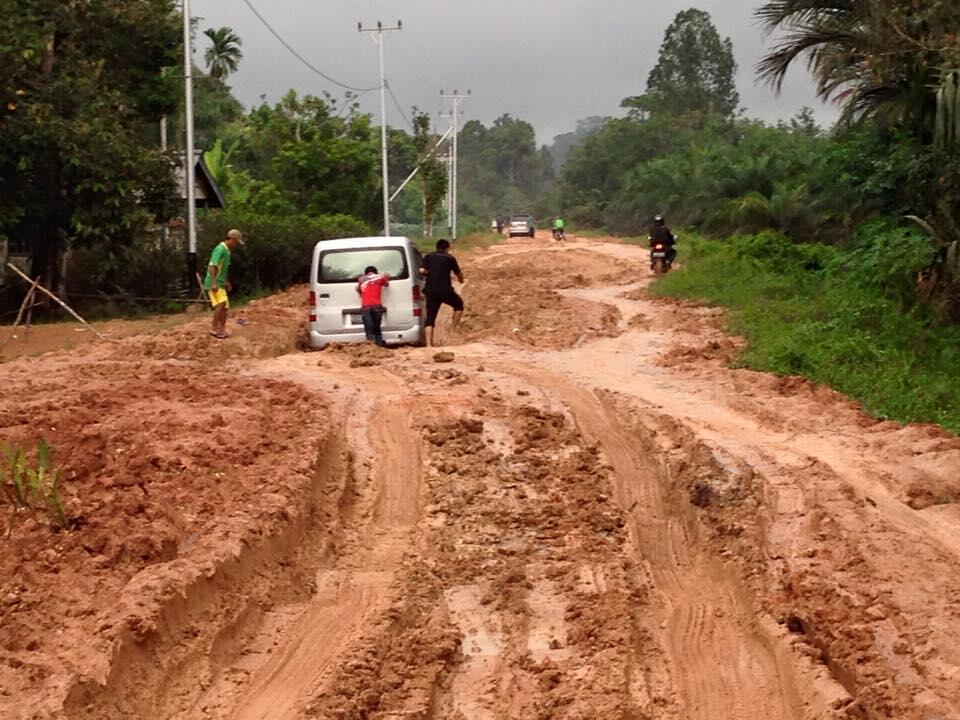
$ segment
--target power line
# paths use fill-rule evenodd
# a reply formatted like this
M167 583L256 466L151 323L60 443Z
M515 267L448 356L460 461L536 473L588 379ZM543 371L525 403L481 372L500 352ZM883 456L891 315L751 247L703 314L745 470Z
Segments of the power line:
M433 82L425 77L421 70L428 70L443 86L450 83L438 72L436 64L427 55L420 45L415 42L412 36L406 40L411 43L422 61L418 59L404 49L403 45L398 45L395 50L409 61L410 68L423 84L424 87L433 87ZM329 7L344 17L356 22L361 19L345 0L325 0Z
M396 26L385 26L379 20L375 28L365 28L359 21L357 27L360 33L370 33L378 46L381 118L382 191L383 197L384 225L384 237L390 237L389 169L388 158L386 99L386 92L388 88L385 71L385 56L384 50L386 34L402 30L402 22L398 20Z
M402 106L395 95L389 82L385 82L387 92L388 92L396 108L411 129L415 128L414 127L413 123L403 110Z
M315 73L333 84L345 89L358 92L368 92L379 89L379 85L368 88L361 88L342 83L326 74L317 68L296 51L270 24L258 11L249 0L243 0L246 5L267 29L290 53L309 69Z

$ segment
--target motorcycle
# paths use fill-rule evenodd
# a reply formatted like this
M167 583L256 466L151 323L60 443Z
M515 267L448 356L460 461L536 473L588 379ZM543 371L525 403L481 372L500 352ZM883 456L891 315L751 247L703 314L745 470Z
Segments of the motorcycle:
M553 236L554 240L559 241L565 241L565 233L564 229L560 228L553 228Z
M671 269L672 261L670 250L664 243L659 242L652 245L650 254L651 262L651 269L656 275L666 274Z

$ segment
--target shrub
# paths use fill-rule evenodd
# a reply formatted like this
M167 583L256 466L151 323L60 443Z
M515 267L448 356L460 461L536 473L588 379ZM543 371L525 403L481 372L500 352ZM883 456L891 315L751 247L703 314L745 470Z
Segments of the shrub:
M207 213L202 220L198 245L198 262L202 270L214 245L225 237L228 230L235 227L243 231L245 245L235 253L231 262L230 279L238 292L249 296L263 289L279 289L295 283L308 281L314 245L320 240L341 237L367 236L372 232L367 224L348 215L310 216L269 216L227 211Z

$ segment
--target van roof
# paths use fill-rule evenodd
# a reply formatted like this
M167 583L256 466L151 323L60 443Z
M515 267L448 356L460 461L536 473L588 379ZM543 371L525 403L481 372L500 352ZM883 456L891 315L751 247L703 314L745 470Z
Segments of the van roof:
M390 237L378 236L372 237L342 238L337 239L321 240L316 244L316 248L324 250L335 249L349 249L355 247L380 247L412 244L408 237L400 236L392 236Z

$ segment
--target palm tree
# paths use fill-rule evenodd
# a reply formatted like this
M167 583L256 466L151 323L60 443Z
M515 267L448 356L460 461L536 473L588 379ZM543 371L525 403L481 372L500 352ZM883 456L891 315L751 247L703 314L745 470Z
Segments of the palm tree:
M728 201L712 218L714 224L721 226L732 226L739 232L754 232L765 229L769 229L801 235L811 233L818 223L815 208L806 183L792 184L786 181L775 183L773 190L769 195L758 191L751 191L740 197Z
M815 75L820 97L841 101L846 119L857 119L872 115L884 116L907 127L925 141L930 141L941 114L957 111L939 102L937 88L951 76L943 71L958 48L948 33L955 26L957 13L950 3L932 2L921 10L907 0L769 0L756 11L756 16L766 31L780 33L780 40L758 64L759 76L779 90L789 67L802 57Z
M211 41L211 45L205 53L205 60L211 77L223 82L229 74L236 72L243 55L241 48L242 40L231 28L225 26L218 29L208 28L204 33Z

